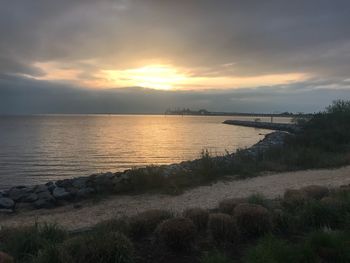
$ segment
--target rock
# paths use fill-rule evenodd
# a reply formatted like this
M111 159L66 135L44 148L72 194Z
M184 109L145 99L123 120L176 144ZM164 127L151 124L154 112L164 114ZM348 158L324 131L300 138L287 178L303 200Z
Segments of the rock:
M14 207L15 203L12 199L4 197L3 197L1 198L0 199L0 208L8 209L12 209Z
M48 191L48 187L45 185L37 185L34 190L35 193L45 192Z
M77 192L77 197L80 198L85 198L92 195L94 192L95 194L95 190L93 188L89 187L81 189Z
M45 191L47 192L42 192L37 194L38 198L33 204L34 208L38 209L45 208L51 208L55 207L56 200L55 199L51 194L49 191Z
M0 252L0 263L14 263L14 261L13 257L12 257L9 255L3 252Z
M30 193L32 194L29 194L25 196L21 199L21 202L26 202L30 203L36 201L38 199L38 195L34 193Z
M104 173L103 175L108 178L111 178L115 176L115 174L111 172L106 172L108 173Z
M50 192L52 193L52 192L56 186L55 183L50 181L51 182L49 182L45 184Z
M65 180L60 180L55 183L56 185L57 186L63 188L67 188L72 186L72 182L75 180L71 179L63 179Z
M67 192L65 188L61 187L56 187L53 191L53 196L58 200L66 200L70 198L71 196L72 195L68 192Z
M39 200L40 199L52 199L53 197L49 191L45 191L47 192L41 192L37 194Z
M83 177L79 177L81 178L73 179L72 186L76 188L81 189L86 187L87 179L88 178Z
M19 201L26 196L31 193L32 193L33 189L32 188L20 187L14 187L16 188L11 188L9 192L9 197L15 201Z
M37 209L47 208L47 209L55 207L54 198L50 199L52 200L48 199L39 199L33 203L34 207Z

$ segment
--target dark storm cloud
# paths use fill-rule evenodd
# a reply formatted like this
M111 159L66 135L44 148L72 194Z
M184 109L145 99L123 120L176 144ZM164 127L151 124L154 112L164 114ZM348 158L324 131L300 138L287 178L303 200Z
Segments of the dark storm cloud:
M217 1L205 0L172 1L166 0L123 0L79 1L21 0L8 1L2 0L0 12L0 56L12 59L18 63L29 64L34 62L59 61L73 64L80 60L93 59L112 68L120 68L135 64L141 59L167 58L176 65L191 67L207 67L215 69L218 65L235 62L231 69L222 70L222 74L252 75L302 71L319 75L335 75L343 77L347 75L350 62L350 2L343 0L332 0L284 1L278 0L262 1L224 0Z

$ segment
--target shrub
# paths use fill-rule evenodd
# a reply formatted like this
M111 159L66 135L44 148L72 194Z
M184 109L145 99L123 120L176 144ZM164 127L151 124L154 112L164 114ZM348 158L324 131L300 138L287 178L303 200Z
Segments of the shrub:
M224 254L220 252L215 250L216 251L210 251L210 252L203 255L200 262L203 263L232 263L233 261L228 257Z
M22 227L14 229L5 229L1 231L1 238L3 249L14 257L17 261L26 261L35 256L36 256L39 251L49 245L59 243L63 241L67 236L66 232L58 226L54 224L43 224L41 225L37 224L33 226Z
M301 191L304 191L307 197L310 198L314 199L319 200L321 199L329 194L329 190L327 187L315 185L311 185L302 188Z
M226 199L222 200L219 204L219 208L220 212L225 213L231 215L233 214L233 211L235 207L239 204L244 203L246 203L246 200L242 198L233 198L229 199Z
M133 262L133 255L134 251L132 243L125 235L118 233L96 233L92 234L82 235L69 239L60 246L58 254L54 251L49 252L60 256L60 261L56 262L69 263L94 263L98 262L109 263L128 263Z
M299 223L298 219L295 215L294 213L287 213L289 212L281 209L274 209L272 212L272 226L274 233L281 234L291 234L296 233L299 229Z
M129 171L128 183L124 185L122 189L118 188L119 186L116 189L117 192L126 191L144 192L144 191L163 188L166 183L166 177L162 173L162 168L155 166L148 166L145 168L133 169Z
M303 262L350 262L350 252L349 248L350 242L350 238L348 234L339 232L330 232L318 231L308 235L301 249L302 261Z
M209 221L208 226L210 234L213 240L217 242L234 242L237 237L237 227L235 222L232 216L226 214L220 213L216 213L218 214L211 214L209 217Z
M194 224L199 232L206 230L208 222L209 214L207 210L200 208L192 208L184 211L183 214L184 217L187 218L191 219Z
M295 209L303 205L307 199L306 195L304 191L291 189L287 189L284 194L284 198L282 202L282 203L286 208L294 210Z
M260 194L252 194L247 198L247 202L251 204L261 205L262 206L266 208L268 208L270 207L270 203L269 201L264 195Z
M258 236L267 232L271 230L271 218L268 210L260 205L248 204L239 204L234 210L234 216L236 219L238 230L240 233L249 237Z
M297 259L298 253L296 253L294 248L284 241L276 238L276 237L268 235L260 240L256 246L248 250L247 254L243 262L250 263L277 263L282 262L286 263L291 262L289 263L299 262Z
M60 249L59 245L48 245L43 249L39 251L37 257L33 259L32 263L65 263L62 258Z
M334 228L341 227L345 213L343 213L340 207L327 204L328 203L312 200L305 204L300 212L300 217L302 225L306 227L317 228L327 227Z
M165 244L169 248L176 251L190 248L195 238L196 230L195 226L191 220L187 218L183 218L179 217L180 218L175 218L169 219L163 222L158 226L157 231L158 236L159 240Z
M173 215L169 211L163 210L153 209L155 210L150 210L140 213L137 215L133 217L131 217L129 222L130 226L130 233L133 237L138 238L143 237L149 235L154 232L158 224L167 219L171 218Z

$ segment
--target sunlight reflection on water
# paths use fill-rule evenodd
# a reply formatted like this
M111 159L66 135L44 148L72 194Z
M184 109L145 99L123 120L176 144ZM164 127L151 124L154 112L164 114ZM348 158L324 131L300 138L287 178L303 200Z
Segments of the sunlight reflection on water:
M271 131L221 124L225 119L241 119L246 117L167 116L159 115L45 115L43 116L30 116L0 117L0 186L23 184L30 184L70 177L87 175L98 172L119 171L133 167L151 164L168 164L198 158L202 149L207 149L214 154L223 154L227 150L232 152L239 148L250 146L263 138L263 135ZM289 119L275 119L276 122L288 122Z

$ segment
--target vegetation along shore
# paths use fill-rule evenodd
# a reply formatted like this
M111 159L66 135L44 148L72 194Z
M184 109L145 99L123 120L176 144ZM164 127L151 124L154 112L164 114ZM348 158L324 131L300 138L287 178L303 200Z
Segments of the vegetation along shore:
M316 114L307 121L299 120L298 129L293 129L294 133L276 132L269 134L261 141L249 148L240 150L235 153L212 157L208 151L203 151L200 159L169 165L147 167L128 170L123 172L95 174L90 176L61 180L43 185L29 186L19 186L8 189L2 190L0 194L0 208L2 213L12 213L14 209L49 208L98 195L152 192L158 192L172 194L181 193L184 189L213 182L222 179L238 179L256 176L265 172L278 172L317 168L323 168L334 167L349 164L350 160L349 148L350 136L349 132L350 124L350 101L336 101L323 112Z
M324 111L314 115L307 121L299 120L296 132L272 132L254 146L221 156L211 157L208 151L203 151L201 159L165 166L152 166L130 170L120 173L106 173L48 183L44 185L14 187L2 191L0 201L1 209L0 258L3 262L159 262L201 262L205 263L246 262L350 262L349 246L350 236L348 227L350 212L350 188L348 182L348 167L343 167L343 175L339 176L340 169L332 171L314 171L315 175L295 171L316 168L332 168L348 165L350 161L350 101L336 101ZM197 205L180 207L174 210L160 209L168 204L165 198L162 206L148 210L144 207L139 211L126 211L107 218L108 220L83 228L72 228L55 219L72 217L83 216L96 218L108 208L108 200L114 193L115 199L110 199L112 203L122 205L115 200L121 195L121 201L133 207L132 203L122 198L128 195L137 202L137 196L152 196L159 201L166 196L173 196L196 186L212 184L221 181L209 187L218 187L218 192L227 193L226 197L218 195ZM238 186L243 183L241 189L249 189L249 183L259 179L255 184L254 193L249 195L229 195ZM46 210L61 205L71 206L75 211L64 210L65 206L51 210ZM90 213L84 207L89 199L92 203ZM96 214L92 212L100 203L102 210ZM39 213L29 210L33 208L45 208ZM180 198L187 198L185 203L192 204L186 193ZM274 184L282 186L273 193ZM279 198L285 188L290 188ZM283 184L283 180L289 180L289 184ZM295 186L303 187L298 191Z

